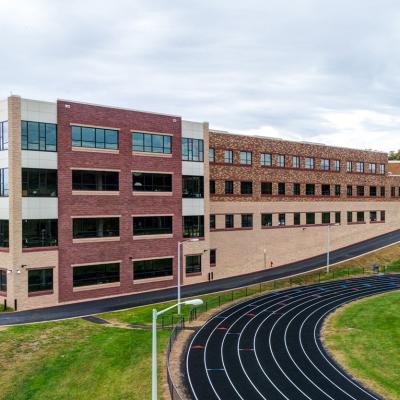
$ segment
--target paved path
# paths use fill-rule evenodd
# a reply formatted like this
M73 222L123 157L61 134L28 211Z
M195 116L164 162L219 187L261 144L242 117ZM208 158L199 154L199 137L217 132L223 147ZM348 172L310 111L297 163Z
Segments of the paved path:
M384 292L400 289L400 275L376 275L371 277L350 279L276 292L240 303L223 311L208 321L195 335L190 343L186 358L186 369L189 388L194 399L205 400L262 400L376 400L381 398L364 388L344 372L331 358L321 343L320 333L323 322L327 315L342 305L360 298Z
M0 325L10 325L39 322L78 317L140 306L170 300L176 298L176 289L172 288L158 291L129 295L99 300L95 300L28 311L24 311L13 313L0 313ZM245 286L280 278L311 270L325 265L327 255L323 254L318 256L269 270L260 271L255 273L198 284L182 287L182 297L195 296L211 292L226 290L238 287ZM400 241L400 229L392 232L331 252L331 263L339 262Z

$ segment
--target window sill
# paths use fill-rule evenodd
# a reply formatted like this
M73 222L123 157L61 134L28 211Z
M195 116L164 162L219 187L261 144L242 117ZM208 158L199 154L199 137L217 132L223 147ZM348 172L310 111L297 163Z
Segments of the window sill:
M119 154L119 150L109 149L94 148L76 147L73 146L71 149L72 149L72 151L95 153L114 154Z
M119 236L116 236L112 237L105 237L85 238L79 238L73 239L73 243L75 244L84 243L92 243L107 242L111 242L120 241L120 237Z
M173 194L173 192L164 192L142 191L133 191L132 194L134 196L172 196Z
M28 297L35 297L49 295L55 294L53 290L44 290L42 291L33 292L29 293L28 291Z
M154 157L168 158L172 158L172 153L166 153L168 154L162 153L145 152L133 151L132 150L132 155L135 156Z
M7 247L0 247L0 252L7 252L5 253L9 252L9 248Z
M191 273L185 273L185 276L189 278L194 277L201 276L202 274L202 272L195 272Z
M380 223L384 223L387 221L370 221L371 224Z
M112 288L116 287L120 287L120 282L112 282L114 283L99 284L84 286L77 287L73 287L73 292L79 292L91 290L102 289Z
M174 280L172 275L170 276L165 276L152 278L134 279L133 284L136 285L150 283L154 283L158 282Z
M81 190L83 191L77 190L73 190L72 193L72 195L101 195L103 196L118 195L121 193L118 191L91 191Z
M0 291L0 296L5 297L7 296L7 292L5 291Z
M364 221L357 221L355 222L347 222L348 225L355 225L366 224L366 222Z
M133 236L133 240L143 240L160 239L168 239L173 238L173 234L156 234L154 235L139 235Z
M41 247L24 247L22 248L22 252L27 252L50 251L58 251L58 246L45 246Z
M236 228L221 228L212 230L211 232L219 232L236 231L244 231L253 230L253 227L238 227Z
M212 264L210 264L210 267L213 267L211 268L216 267L216 263Z

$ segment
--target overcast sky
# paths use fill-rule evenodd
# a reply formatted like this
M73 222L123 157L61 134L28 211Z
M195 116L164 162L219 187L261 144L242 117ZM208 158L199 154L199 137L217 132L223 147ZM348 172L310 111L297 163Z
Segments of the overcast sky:
M400 148L400 0L245 0L164 0L65 1L55 0L0 0L0 66L0 98L13 94L52 101L61 98L181 115L185 119L211 122L210 127L238 132L388 151Z

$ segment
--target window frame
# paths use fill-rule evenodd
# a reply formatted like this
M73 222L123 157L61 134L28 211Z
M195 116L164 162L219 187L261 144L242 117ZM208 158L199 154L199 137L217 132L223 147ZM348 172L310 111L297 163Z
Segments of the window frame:
M204 162L204 139L189 138L181 137L182 155L182 161L195 162ZM172 150L172 143L171 148Z
M173 138L171 135L159 133L150 133L135 131L137 132L132 132L131 136L132 152L142 153L159 154L169 155L172 154L172 148ZM154 142L162 139L162 145L155 145ZM156 148L162 151L155 151Z
M91 149L109 151L114 151L119 149L119 130L115 129L110 129L93 127L76 125L71 125L71 144L72 148L80 148ZM92 130L93 140L85 140L84 135L88 130ZM107 142L107 137L111 134L117 139ZM83 143L90 143L94 146L88 146ZM102 134L103 140L99 140L98 138ZM80 139L77 139L79 135Z
M132 262L133 280L136 281L166 277L173 276L173 271L174 257L163 257L161 258L150 259L142 260L133 260ZM137 270L138 266L144 270L139 272ZM158 266L159 263L165 263L165 265ZM146 266L149 270L146 274Z
M53 291L54 281L54 277L53 268L37 268L35 269L28 269L28 277L27 279L28 293L35 293L42 292ZM32 275L40 275L38 276L40 283L32 283L33 278Z
M134 171L132 174L132 192L151 193L173 193L173 174L171 173L146 172ZM143 177L143 182L142 186L138 185L135 186L135 177ZM156 180L160 180L163 184L155 183ZM139 190L138 188L144 188Z
M240 164L243 165L252 165L252 152L250 151L240 151Z
M225 150L224 151L224 163L227 164L233 164L233 150L227 149Z
M73 288L84 287L94 287L98 285L102 285L115 283L119 283L120 279L121 267L119 262L114 262L112 263L102 263L87 265L79 265L73 266L72 270L72 284ZM76 275L85 268L89 270L90 272L86 272L86 276L91 273L93 276L89 278L80 278L77 283ZM96 268L98 269L96 272Z
M32 151L36 151L57 152L58 143L58 129L57 124L51 123L39 122L35 121L21 120L21 150ZM37 142L29 141L30 132L29 131L30 126L32 130L33 124L37 125ZM49 143L50 139L48 139L50 128L54 133L54 143ZM37 148L33 148L28 145L37 144ZM31 131L31 136L35 135Z
M173 235L173 216L169 215L159 215L155 216L149 215L144 216L132 216L132 235L135 237L149 236L168 235ZM141 222L142 226L138 226Z
M272 154L270 153L261 153L260 156L260 165L264 167L271 167L272 165Z

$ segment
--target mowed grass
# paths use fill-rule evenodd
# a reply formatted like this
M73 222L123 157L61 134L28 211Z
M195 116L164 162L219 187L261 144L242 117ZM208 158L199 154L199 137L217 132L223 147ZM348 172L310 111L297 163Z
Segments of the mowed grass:
M340 309L327 319L324 329L323 338L328 349L342 366L346 368L351 374L387 400L400 400L400 292L396 291L366 299L350 304Z

